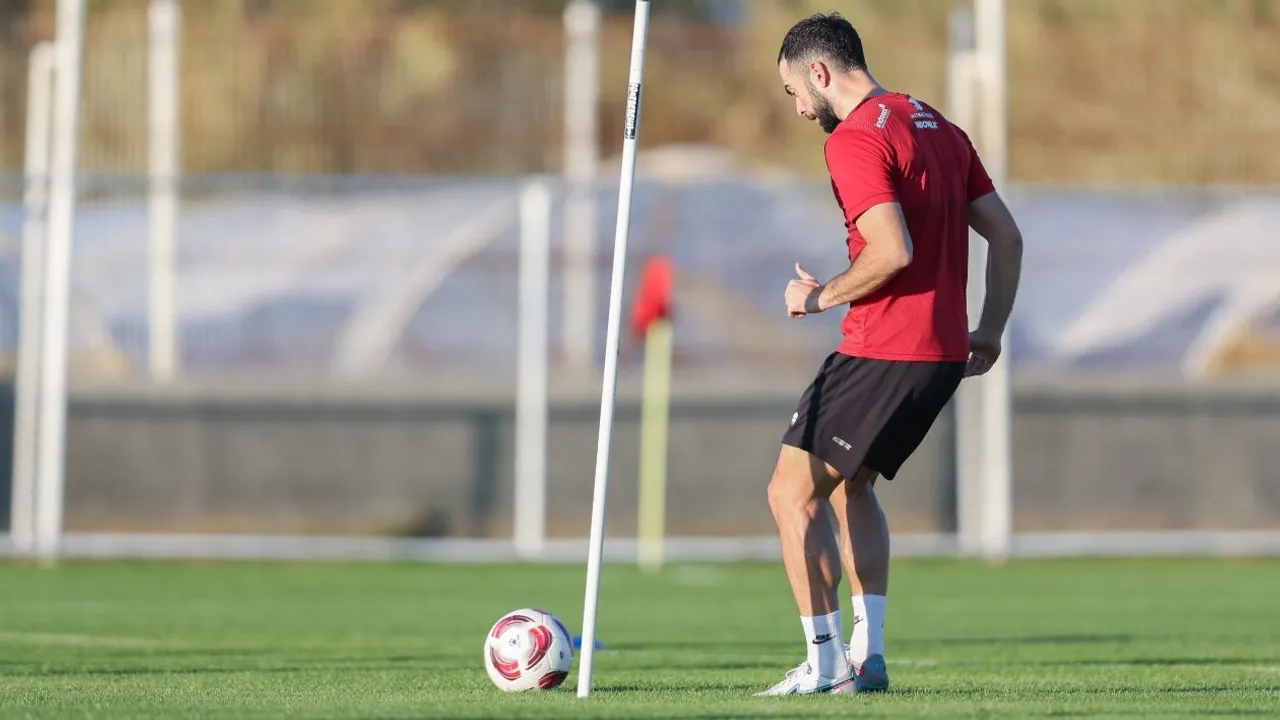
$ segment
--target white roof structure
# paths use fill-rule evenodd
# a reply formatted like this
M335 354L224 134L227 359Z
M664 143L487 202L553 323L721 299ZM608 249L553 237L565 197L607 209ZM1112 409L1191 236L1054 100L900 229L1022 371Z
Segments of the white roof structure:
M637 180L652 180L673 183L689 183L701 181L730 179L777 180L795 179L798 175L788 168L751 160L724 148L702 143L674 143L637 152L636 173ZM617 180L621 169L621 155L602 158L598 172L603 180ZM821 150L815 145L815 153Z
M1058 338L1054 349L1059 359L1068 361L1099 350L1128 343L1158 324L1201 303L1219 298L1208 320L1201 325L1182 362L1184 375L1202 375L1223 343L1280 306L1280 198L1247 200L1226 205L1168 238L1101 292Z
M184 367L193 373L277 369L357 375L413 371L456 363L497 373L514 372L519 234L514 211L522 177L444 178L348 178L295 184L279 178L214 178L217 192L191 194L178 215L177 306ZM1246 329L1280 320L1280 193L1265 190L1250 195L1203 189L1104 189L1022 186L1010 188L1009 200L1026 238L1023 279L1006 349L1018 372L1115 372L1203 374L1224 346ZM770 363L829 349L839 336L839 312L797 324L777 314L777 296L798 261L823 278L845 269L843 220L825 178L802 178L707 145L675 145L644 151L638 161L630 250L636 259L657 251L671 253L680 277L677 322L681 363ZM114 201L87 201L78 207L72 266L78 312L72 342L92 349L110 345L131 358L145 358L148 289L146 207L138 196L123 194ZM0 202L0 245L9 238L8 254L0 254L0 358L13 350L17 294L16 238L21 234L22 206ZM617 196L617 158L603 160L598 194L596 288L608 288ZM553 210L552 254L560 252L562 220ZM559 343L559 323L552 323L550 343Z

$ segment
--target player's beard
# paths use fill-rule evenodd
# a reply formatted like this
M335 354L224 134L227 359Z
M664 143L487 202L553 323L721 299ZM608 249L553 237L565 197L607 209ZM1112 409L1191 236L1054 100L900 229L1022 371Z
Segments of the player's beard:
M825 133L830 134L837 128L841 121L830 101L818 94L808 78L804 80L811 97L811 102L817 121Z

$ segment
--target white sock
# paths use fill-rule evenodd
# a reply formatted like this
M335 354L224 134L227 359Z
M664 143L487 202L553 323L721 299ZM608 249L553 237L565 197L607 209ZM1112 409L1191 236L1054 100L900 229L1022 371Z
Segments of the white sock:
M884 623L887 599L885 595L856 595L852 597L853 607L853 626L850 643L850 657L853 662L860 665L871 655L884 655Z
M809 663L814 672L823 677L834 678L846 672L847 662L844 657L842 639L843 633L840 615L840 611L817 617L800 617L805 631Z

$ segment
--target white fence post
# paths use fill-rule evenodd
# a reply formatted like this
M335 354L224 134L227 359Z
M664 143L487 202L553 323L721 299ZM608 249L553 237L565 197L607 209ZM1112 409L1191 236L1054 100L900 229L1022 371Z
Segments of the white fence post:
M563 360L567 366L581 370L593 367L596 308L595 269L597 236L596 225L595 179L598 161L598 118L600 49L599 44L600 9L593 0L574 0L567 5L564 15L566 42L564 89L564 122L565 126L564 173L569 192L564 202L562 336Z
M989 561L1002 562L1009 556L1012 539L1012 511L1011 390L1010 356L1007 352L979 382L983 406L981 436L982 497L982 553ZM975 41L979 67L979 147L986 167L997 188L1008 197L1008 131L1006 37L1006 0L975 0ZM1007 332L1003 345L1008 348Z
M536 559L543 552L546 534L547 417L548 413L549 255L552 192L544 181L534 181L524 188L520 196L518 347L514 512L514 543L519 556Z
M982 505L981 496L981 437L983 397L974 380L965 380L955 395L955 442L957 546L962 554L972 556L981 554ZM967 9L957 9L951 14L947 86L947 115L973 138L977 131L978 120L977 97L977 59L974 47L973 13ZM970 232L967 297L967 312L970 319L978 317L981 311L985 286L986 243L980 236Z
M15 430L12 473L12 493L10 530L15 552L19 555L28 555L34 551L36 543L36 461L39 414L39 397L44 260L47 238L47 218L49 187L51 103L56 62L54 45L46 42L33 47L29 60L28 99L25 158L24 221L21 261L21 290L18 350L15 390Z
M36 500L36 554L47 562L59 555L63 515L68 353L68 315L70 295L70 255L75 211L80 94L80 75L83 48L84 0L58 0L56 8L56 65L53 104L48 240L44 283L46 294L42 327L41 371Z
M1012 487L1010 361L1007 353L985 376L965 381L956 395L957 541L963 555L980 555L999 563L1010 553L1012 529ZM1003 0L975 0L974 12L959 10L952 15L948 81L948 114L972 137L997 188L1007 197L1007 139L1005 9ZM972 234L969 264L968 311L971 320L980 316L986 289L987 242Z
M181 6L178 0L151 0L149 8L148 90L149 188L149 360L152 380L162 382L170 380L177 371L178 359L174 294L174 260L180 162L180 82Z

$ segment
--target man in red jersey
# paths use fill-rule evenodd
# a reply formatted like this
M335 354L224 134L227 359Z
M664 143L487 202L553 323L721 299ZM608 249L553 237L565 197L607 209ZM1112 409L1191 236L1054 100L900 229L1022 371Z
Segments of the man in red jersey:
M1021 235L965 133L930 106L910 96L886 90L869 74L860 37L841 16L818 14L800 21L785 35L777 64L785 92L794 98L796 113L828 132L825 155L834 194L846 217L849 269L823 284L798 265L784 293L787 312L796 319L847 304L840 348L825 359L791 419L768 490L768 501L780 534L786 570L806 634L807 660L762 695L886 690L890 682L884 660L884 625L889 559L889 530L872 488L878 476L890 481L918 446L964 377L985 373L999 357L1001 339L1013 305L1021 267ZM969 227L988 240L987 294L978 327L970 333L966 309ZM837 598L842 562L853 591L853 633L846 649ZM826 517L829 502L840 524L840 545Z

